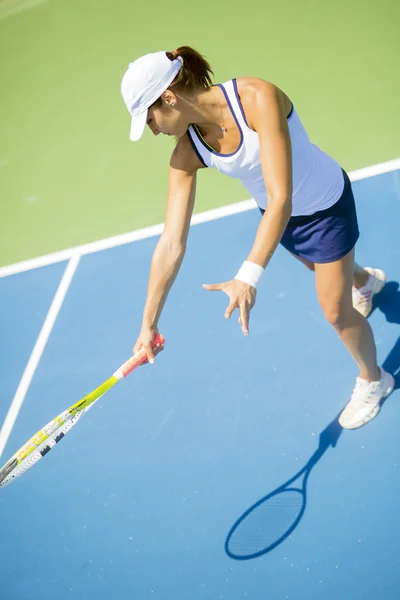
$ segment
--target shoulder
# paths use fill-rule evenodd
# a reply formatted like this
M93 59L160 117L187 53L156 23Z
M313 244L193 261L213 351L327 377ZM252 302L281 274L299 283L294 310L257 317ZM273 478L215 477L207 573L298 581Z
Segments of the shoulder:
M236 80L238 91L242 101L251 100L255 100L262 98L285 96L284 92L274 84L266 80L255 77L241 77Z
M291 112L292 105L291 101L288 97L279 87L272 83L263 79L255 77L243 77L236 80L238 92L242 105L248 119L249 125L252 121L252 118L257 111L270 108L274 106L279 108L283 115L287 115Z
M189 138L189 134L187 133L179 139L172 153L170 163L170 167L190 173L194 173L198 170L205 167L196 154Z

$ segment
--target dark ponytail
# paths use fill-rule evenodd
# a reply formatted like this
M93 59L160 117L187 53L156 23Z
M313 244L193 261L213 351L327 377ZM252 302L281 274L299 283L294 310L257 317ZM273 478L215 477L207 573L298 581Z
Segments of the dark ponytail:
M173 62L179 55L183 61L182 67L169 87L183 90L191 92L196 87L209 88L213 85L211 77L214 75L210 65L202 55L192 48L188 46L182 46L171 52L166 52L167 57ZM161 106L162 102L161 97L152 104L151 108Z
M202 55L192 48L188 46L182 46L171 52L166 52L167 56L171 61L175 59L179 56L183 59L183 65L170 87L174 87L190 91L195 87L209 88L213 85L211 78L214 74L209 63Z

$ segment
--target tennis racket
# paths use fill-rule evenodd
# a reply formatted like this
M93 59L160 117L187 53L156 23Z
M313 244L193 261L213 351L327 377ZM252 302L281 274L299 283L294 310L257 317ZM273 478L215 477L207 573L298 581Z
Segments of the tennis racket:
M147 356L145 350L141 349L127 361L107 380L87 395L57 416L27 441L0 470L0 486L4 487L16 479L34 465L50 451L76 424L85 412L91 408L98 400L120 380L126 377L137 367L147 362ZM153 342L153 348L164 345L166 339L157 333Z
M294 476L278 488L254 504L238 519L229 532L225 544L225 552L232 558L238 560L252 559L268 553L284 541L298 525L305 511L307 502L307 482L312 469L328 448L335 446L342 431L337 418L320 434L319 447L304 467Z

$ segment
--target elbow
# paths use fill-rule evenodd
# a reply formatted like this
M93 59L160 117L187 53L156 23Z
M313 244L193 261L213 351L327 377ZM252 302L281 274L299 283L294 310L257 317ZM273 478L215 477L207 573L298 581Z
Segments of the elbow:
M292 198L287 196L272 196L269 200L268 205L273 210L282 215L282 217L289 219L292 213Z
M162 235L157 246L157 250L164 255L169 255L173 259L177 260L183 257L185 253L186 249L186 244L183 240L179 239L172 238Z

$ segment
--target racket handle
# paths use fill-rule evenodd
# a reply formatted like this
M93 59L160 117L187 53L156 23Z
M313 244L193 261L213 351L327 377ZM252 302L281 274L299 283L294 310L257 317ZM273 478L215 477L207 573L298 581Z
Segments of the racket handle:
M132 372L135 368L148 362L147 356L145 350L142 348L133 356L120 367L114 374L118 379L124 378ZM165 339L162 335L156 334L151 347L155 348L157 344L164 345Z

